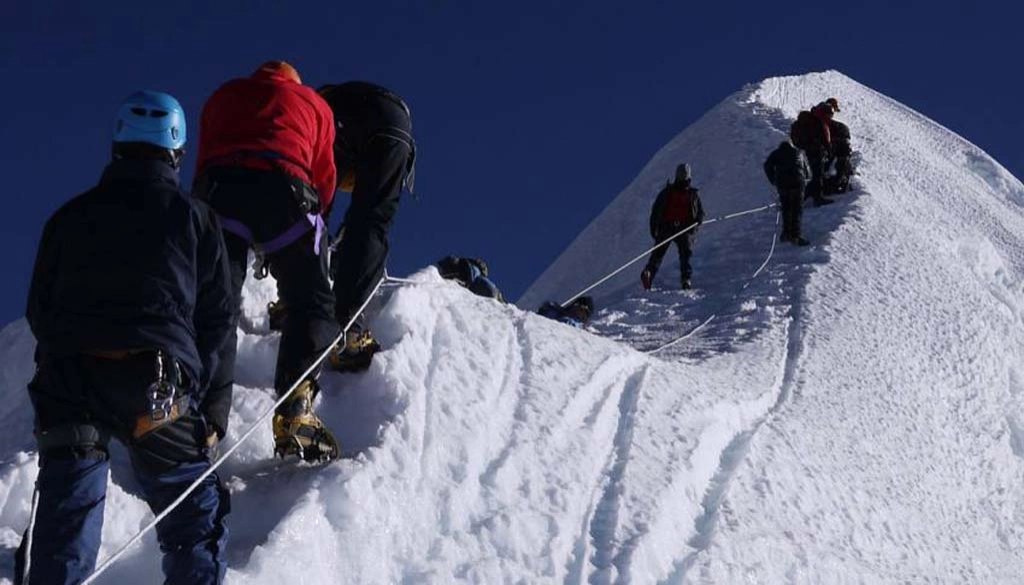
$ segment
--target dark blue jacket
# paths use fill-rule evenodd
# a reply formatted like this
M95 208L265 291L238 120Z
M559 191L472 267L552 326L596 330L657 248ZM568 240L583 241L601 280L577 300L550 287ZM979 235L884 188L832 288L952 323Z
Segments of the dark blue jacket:
M235 306L232 299L229 268L221 232L212 211L180 190L177 171L161 161L132 159L113 161L105 170L98 186L64 204L47 222L40 243L29 294L27 319L38 342L39 355L67 356L95 350L163 349L182 362L198 383L203 410L222 431L226 426L232 387L207 389L210 376L220 358L221 349L235 323Z

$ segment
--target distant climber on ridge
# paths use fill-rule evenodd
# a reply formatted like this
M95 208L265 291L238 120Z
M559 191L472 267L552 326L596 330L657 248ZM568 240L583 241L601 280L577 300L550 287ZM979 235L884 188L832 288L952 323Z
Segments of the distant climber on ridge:
M666 185L658 194L652 207L649 223L651 235L658 245L672 239L678 248L681 277L681 289L690 289L692 272L690 262L697 229L704 219L704 209L697 189L691 185L691 170L689 164L679 164L676 170L674 180ZM641 274L641 281L645 290L649 290L670 244L665 244L652 251L646 266ZM674 236L689 226L695 226L685 234Z
M809 110L800 112L795 122L790 127L790 137L794 145L806 154L812 173L811 179L805 189L805 197L813 200L816 206L828 205L835 202L824 196L824 178L827 162L831 156L832 149L830 132L828 123L832 116L832 109L830 105L822 103Z
M589 296L581 296L573 301L563 308L560 304L550 301L544 303L537 311L540 315L580 329L585 328L589 323L594 310L594 306L593 299Z
M154 512L162 512L211 467L210 454L227 429L232 385L210 380L215 370L233 370L235 352L223 349L234 328L235 309L225 248L215 216L206 205L189 197L179 186L179 170L186 141L185 115L178 101L166 93L143 91L130 95L121 106L115 121L112 156L97 186L69 201L50 218L43 230L31 284L26 318L37 341L36 373L28 388L35 414L35 434L39 450L38 499L31 535L27 530L16 557L15 582L52 585L81 583L94 571L101 540L110 463L108 445L112 438L126 446L141 495ZM166 583L222 584L227 567L225 517L230 509L229 494L214 472L157 526ZM26 547L31 549L27 580L25 574Z
M489 278L487 265L481 258L466 258L449 255L435 263L442 278L455 281L475 294L479 296L495 299L504 304L505 300L499 289Z
M337 187L353 194L344 218L344 238L333 267L336 320L343 325L352 320L384 273L389 247L389 235L403 188L411 192L414 186L415 143L412 134L410 111L404 100L392 91L371 83L352 81L336 85L326 85L317 90L329 105L337 129L333 152L338 171ZM343 347L331 355L331 365L338 370L357 370L367 368L373 355L380 347L361 319L357 319L349 331Z
M801 236L801 221L804 193L806 186L811 179L811 170L806 156L803 151L795 147L789 139L781 143L769 156L763 165L764 171L769 181L778 191L783 224L780 241L789 242L805 247L809 242Z
M261 278L269 272L277 281L280 299L287 308L280 322L282 332L276 367L274 387L279 395L287 391L339 335L328 274L327 237L324 218L333 201L336 179L333 151L335 128L330 107L314 90L302 84L298 72L288 63L273 60L260 66L251 76L228 81L214 92L202 110L195 196L209 202L221 219L231 268L233 297L238 303L246 275L247 254L251 248L257 255L256 278ZM312 408L318 390L319 367L301 382L288 400L277 409L272 422L276 453L283 456L295 454L307 460L333 459L341 453L339 445ZM226 369L215 376L215 384L230 384L233 374ZM234 328L228 345L235 350Z
M849 128L841 122L832 118L829 122L830 135L832 147L832 156L826 164L826 169L834 164L834 174L826 178L825 185L825 192L829 194L840 194L849 191L851 178L853 173L851 137ZM824 102L836 112L841 112L837 98L830 98Z

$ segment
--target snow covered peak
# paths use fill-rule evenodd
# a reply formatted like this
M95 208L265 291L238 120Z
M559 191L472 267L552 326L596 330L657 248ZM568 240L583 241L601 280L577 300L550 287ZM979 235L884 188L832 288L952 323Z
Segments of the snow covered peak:
M833 71L790 77L772 78L747 86L722 101L657 152L634 180L586 227L518 301L519 306L532 310L548 299L563 301L652 245L647 226L651 203L660 188L672 177L677 163L689 162L709 217L772 203L777 198L760 167L769 152L788 136L789 126L799 112L831 97L837 97L843 110L835 117L852 128L853 144L863 157L861 173L868 182L873 178L872 169L893 169L900 173L941 177L949 184L967 182L989 186L987 197L1024 202L1024 187L1008 171L975 146L914 111L840 73ZM593 291L599 307L616 303L637 284L642 262ZM699 256L713 248L717 235L701 235ZM742 221L703 230L718 232L745 228ZM934 155L908 160L908 155L923 149ZM674 263L668 262L661 273L668 275ZM892 166L897 160L902 165L918 164L914 167ZM938 194L924 193L930 199ZM813 217L807 222L813 230Z
M667 145L523 297L521 304L531 308L549 298L562 300L649 246L646 223L651 199L679 161L690 162L710 216L754 207L774 200L760 167L766 153L784 137L795 112L835 95L861 158L856 190L829 207L807 209L803 221L810 248L777 247L774 211L703 227L694 256L694 291L673 290L675 263L666 262L652 292L640 291L636 267L598 291L599 316L585 332L468 293L428 268L412 276L420 284L385 287L371 325L386 348L363 375L325 373L317 409L354 458L321 468L274 462L269 424L238 452L221 473L232 493L229 583L1018 583L1024 568L1024 402L1024 187L982 151L935 123L836 72L765 80L728 98ZM25 384L31 374L32 339L22 321L0 331L0 583L11 577L13 551L26 524L36 464ZM246 290L229 445L273 402L272 374L277 337L267 331L264 309L275 293L272 281L248 281ZM123 454L115 451L101 556L108 554L150 517L125 469ZM103 583L160 583L158 547L149 536L105 576ZM655 356L642 353L689 331L694 335Z

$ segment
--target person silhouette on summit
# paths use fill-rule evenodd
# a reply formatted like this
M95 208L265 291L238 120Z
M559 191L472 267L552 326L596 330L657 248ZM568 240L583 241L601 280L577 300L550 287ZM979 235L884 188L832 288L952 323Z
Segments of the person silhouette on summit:
M693 245L698 227L704 220L704 209L697 189L691 185L691 170L689 165L684 163L677 166L674 179L659 192L652 207L649 223L651 235L658 245L672 239L678 248L681 276L681 289L690 289L692 271L690 263ZM641 274L641 281L645 290L649 290L670 244L665 244L652 251L646 266ZM690 226L695 226L686 233L678 236L674 235Z
M337 176L333 153L335 127L332 113L326 102L311 88L303 85L296 69L283 61L264 62L251 76L228 81L212 94L202 111L195 195L208 202L219 215L230 261L234 299L240 299L250 248L257 256L256 278L271 274L277 281L279 297L287 308L281 319L281 337L273 385L280 396L299 380L299 385L275 413L272 423L276 454L295 455L311 461L338 458L341 447L312 408L318 390L319 367L303 379L299 378L339 335L328 272L327 235L324 219L333 202ZM215 383L230 385L233 374L225 369L217 374ZM235 333L228 344L235 348Z

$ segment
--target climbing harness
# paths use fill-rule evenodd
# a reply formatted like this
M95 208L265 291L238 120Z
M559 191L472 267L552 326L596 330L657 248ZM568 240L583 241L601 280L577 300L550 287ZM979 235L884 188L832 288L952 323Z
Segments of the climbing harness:
M234 445L223 454L176 499L94 570L92 574L81 583L87 585L92 583L137 542L175 509L202 484L204 480L215 472L245 441L249 439L268 417L295 392L299 386L328 356L335 345L345 339L346 334L365 309L384 283L385 277L382 277L371 291L367 298L335 339L298 378L286 392L268 409L264 411Z

